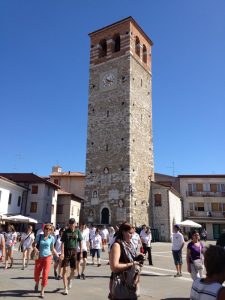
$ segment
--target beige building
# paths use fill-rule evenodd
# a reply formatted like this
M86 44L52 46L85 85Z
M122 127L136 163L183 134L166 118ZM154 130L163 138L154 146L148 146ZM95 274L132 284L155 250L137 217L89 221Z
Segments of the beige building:
M173 231L173 226L178 223L182 220L182 205L181 196L173 187L169 187L165 185L156 182L152 182L151 187L152 198L151 205L151 227L157 230L159 241L170 241L170 238Z
M150 182L154 179L153 162L152 117L152 88L151 55L152 42L131 16L120 21L90 33L90 69L88 115L88 128L86 162L85 211L85 221L104 224L116 224L125 220L137 225L149 222Z
M84 173L78 172L73 172L67 171L69 172L63 172L61 167L59 166L55 166L52 168L52 172L50 175L50 181L58 185L63 189L68 192L73 194L79 197L84 198L85 175Z
M70 193L63 190L59 190L58 193L57 207L56 220L56 224L60 224L60 227L64 227L68 222L69 218L74 218L78 224L79 222L80 224L80 217L81 203L83 199L80 198Z
M180 175L178 177L180 181L180 192L182 196L184 205L184 219L190 219L196 222L201 224L206 230L208 234L208 239L217 239L222 232L225 231L225 175Z

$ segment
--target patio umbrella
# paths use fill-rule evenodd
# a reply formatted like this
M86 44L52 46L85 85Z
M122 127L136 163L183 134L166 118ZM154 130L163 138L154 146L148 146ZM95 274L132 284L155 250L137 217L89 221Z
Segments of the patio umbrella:
M177 224L181 226L188 227L200 228L203 227L199 224L191 220L186 220L178 223Z
M2 221L7 220L8 217L6 215L2 214L0 214L0 220L4 220Z
M16 216L11 216L6 218L7 221L22 223L38 223L38 221L32 218L26 216L20 215L14 215Z

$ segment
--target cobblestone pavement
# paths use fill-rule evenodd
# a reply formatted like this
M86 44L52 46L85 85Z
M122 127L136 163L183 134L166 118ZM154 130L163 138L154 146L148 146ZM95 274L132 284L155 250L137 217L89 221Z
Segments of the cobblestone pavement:
M178 278L174 278L175 270L173 263L171 251L171 244L167 243L152 243L153 262L154 266L149 266L145 263L141 276L141 295L140 300L185 300L189 299L189 295L192 282L184 264L183 271L183 277ZM52 267L47 288L45 294L45 299L50 300L56 300L64 298L71 299L77 299L88 300L92 299L101 300L107 300L110 269L107 263L107 253L102 253L102 266L100 267L88 265L86 271L86 280L74 279L72 288L67 296L62 296L63 288L63 284L62 280L55 280L53 276L53 267ZM12 269L4 270L2 263L0 267L0 298L9 300L24 296L30 300L39 298L39 294L34 293L33 271L34 267L33 262L24 270L21 270L21 253L15 252L15 263ZM91 261L90 256L89 256L87 261ZM185 260L185 250L183 254Z

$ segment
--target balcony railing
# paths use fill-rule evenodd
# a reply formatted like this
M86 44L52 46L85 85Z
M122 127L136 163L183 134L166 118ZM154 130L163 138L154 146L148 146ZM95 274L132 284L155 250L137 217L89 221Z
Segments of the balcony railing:
M199 197L225 197L225 192L217 192L201 191L187 191L186 194L186 196Z
M187 212L187 217L197 217L204 218L208 217L209 218L225 218L225 212L219 212L209 211L211 212L207 211L187 211L186 214Z

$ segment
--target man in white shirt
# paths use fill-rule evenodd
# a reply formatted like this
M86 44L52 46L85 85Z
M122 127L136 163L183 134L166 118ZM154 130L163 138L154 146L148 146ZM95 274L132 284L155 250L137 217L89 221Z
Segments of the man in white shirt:
M183 236L180 231L180 227L178 225L174 225L174 231L171 237L172 245L172 252L175 266L177 271L176 275L173 276L176 277L181 277L182 275L181 268L182 270L182 250L185 244Z
M89 230L89 235L90 249L90 255L92 255L92 240L94 239L95 235L96 228L95 228L93 224L91 224L91 226Z
M87 250L89 239L89 230L87 230L87 228L85 224L81 224L80 226L80 230L82 237L83 238L81 242L82 244L82 251L83 255L82 256L83 260L81 274L80 273L80 265L81 260L80 253L80 248L78 244L77 251L77 273L78 271L77 279L81 279L85 280L86 278L85 274L84 273L86 267L87 261Z

